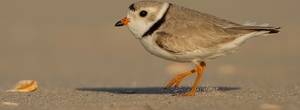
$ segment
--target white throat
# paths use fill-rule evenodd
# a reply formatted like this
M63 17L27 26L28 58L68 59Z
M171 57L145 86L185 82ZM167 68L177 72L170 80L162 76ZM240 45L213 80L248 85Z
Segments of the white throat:
M150 28L164 16L168 9L170 5L169 3L164 3L161 8L159 12L158 13L158 14L155 19L154 22L145 22L145 20L136 20L129 23L128 26L130 30L135 36L137 39L141 39L145 33L149 30L150 30Z

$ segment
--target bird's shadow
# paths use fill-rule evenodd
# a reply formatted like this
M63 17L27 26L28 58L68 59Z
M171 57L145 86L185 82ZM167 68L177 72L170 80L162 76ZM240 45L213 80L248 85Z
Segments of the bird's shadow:
M190 90L190 88L188 87L174 88L170 89L166 89L162 87L138 87L134 88L126 87L119 87L103 88L99 87L99 88L88 87L86 87L81 88L76 88L76 90L81 91L98 92L105 92L117 94L173 94L182 93ZM223 92L239 90L242 88L238 87L201 87L199 88L198 88L197 92Z

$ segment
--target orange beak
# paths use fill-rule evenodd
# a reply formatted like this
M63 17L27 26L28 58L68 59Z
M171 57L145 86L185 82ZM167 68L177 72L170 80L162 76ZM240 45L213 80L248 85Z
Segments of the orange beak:
M118 27L123 26L127 26L129 22L129 19L126 17L116 23L115 26Z

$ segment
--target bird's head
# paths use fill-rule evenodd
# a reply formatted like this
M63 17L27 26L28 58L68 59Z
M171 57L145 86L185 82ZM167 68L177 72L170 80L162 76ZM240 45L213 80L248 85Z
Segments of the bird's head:
M161 19L166 13L168 9L170 4L165 2L161 2L149 0L145 1L141 1L134 3L129 6L129 11L127 16L121 20L116 23L115 26L119 27L122 26L128 26L128 27L132 33L136 36L136 38L140 39L147 34L147 33L155 24L161 20Z

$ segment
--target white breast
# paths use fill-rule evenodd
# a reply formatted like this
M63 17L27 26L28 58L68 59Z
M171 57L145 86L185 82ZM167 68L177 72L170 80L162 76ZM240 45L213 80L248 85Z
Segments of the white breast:
M147 36L141 39L140 40L141 43L147 51L156 56L166 59L171 60L175 60L176 62L176 58L175 55L172 54L160 48L155 42L156 37L154 36Z

